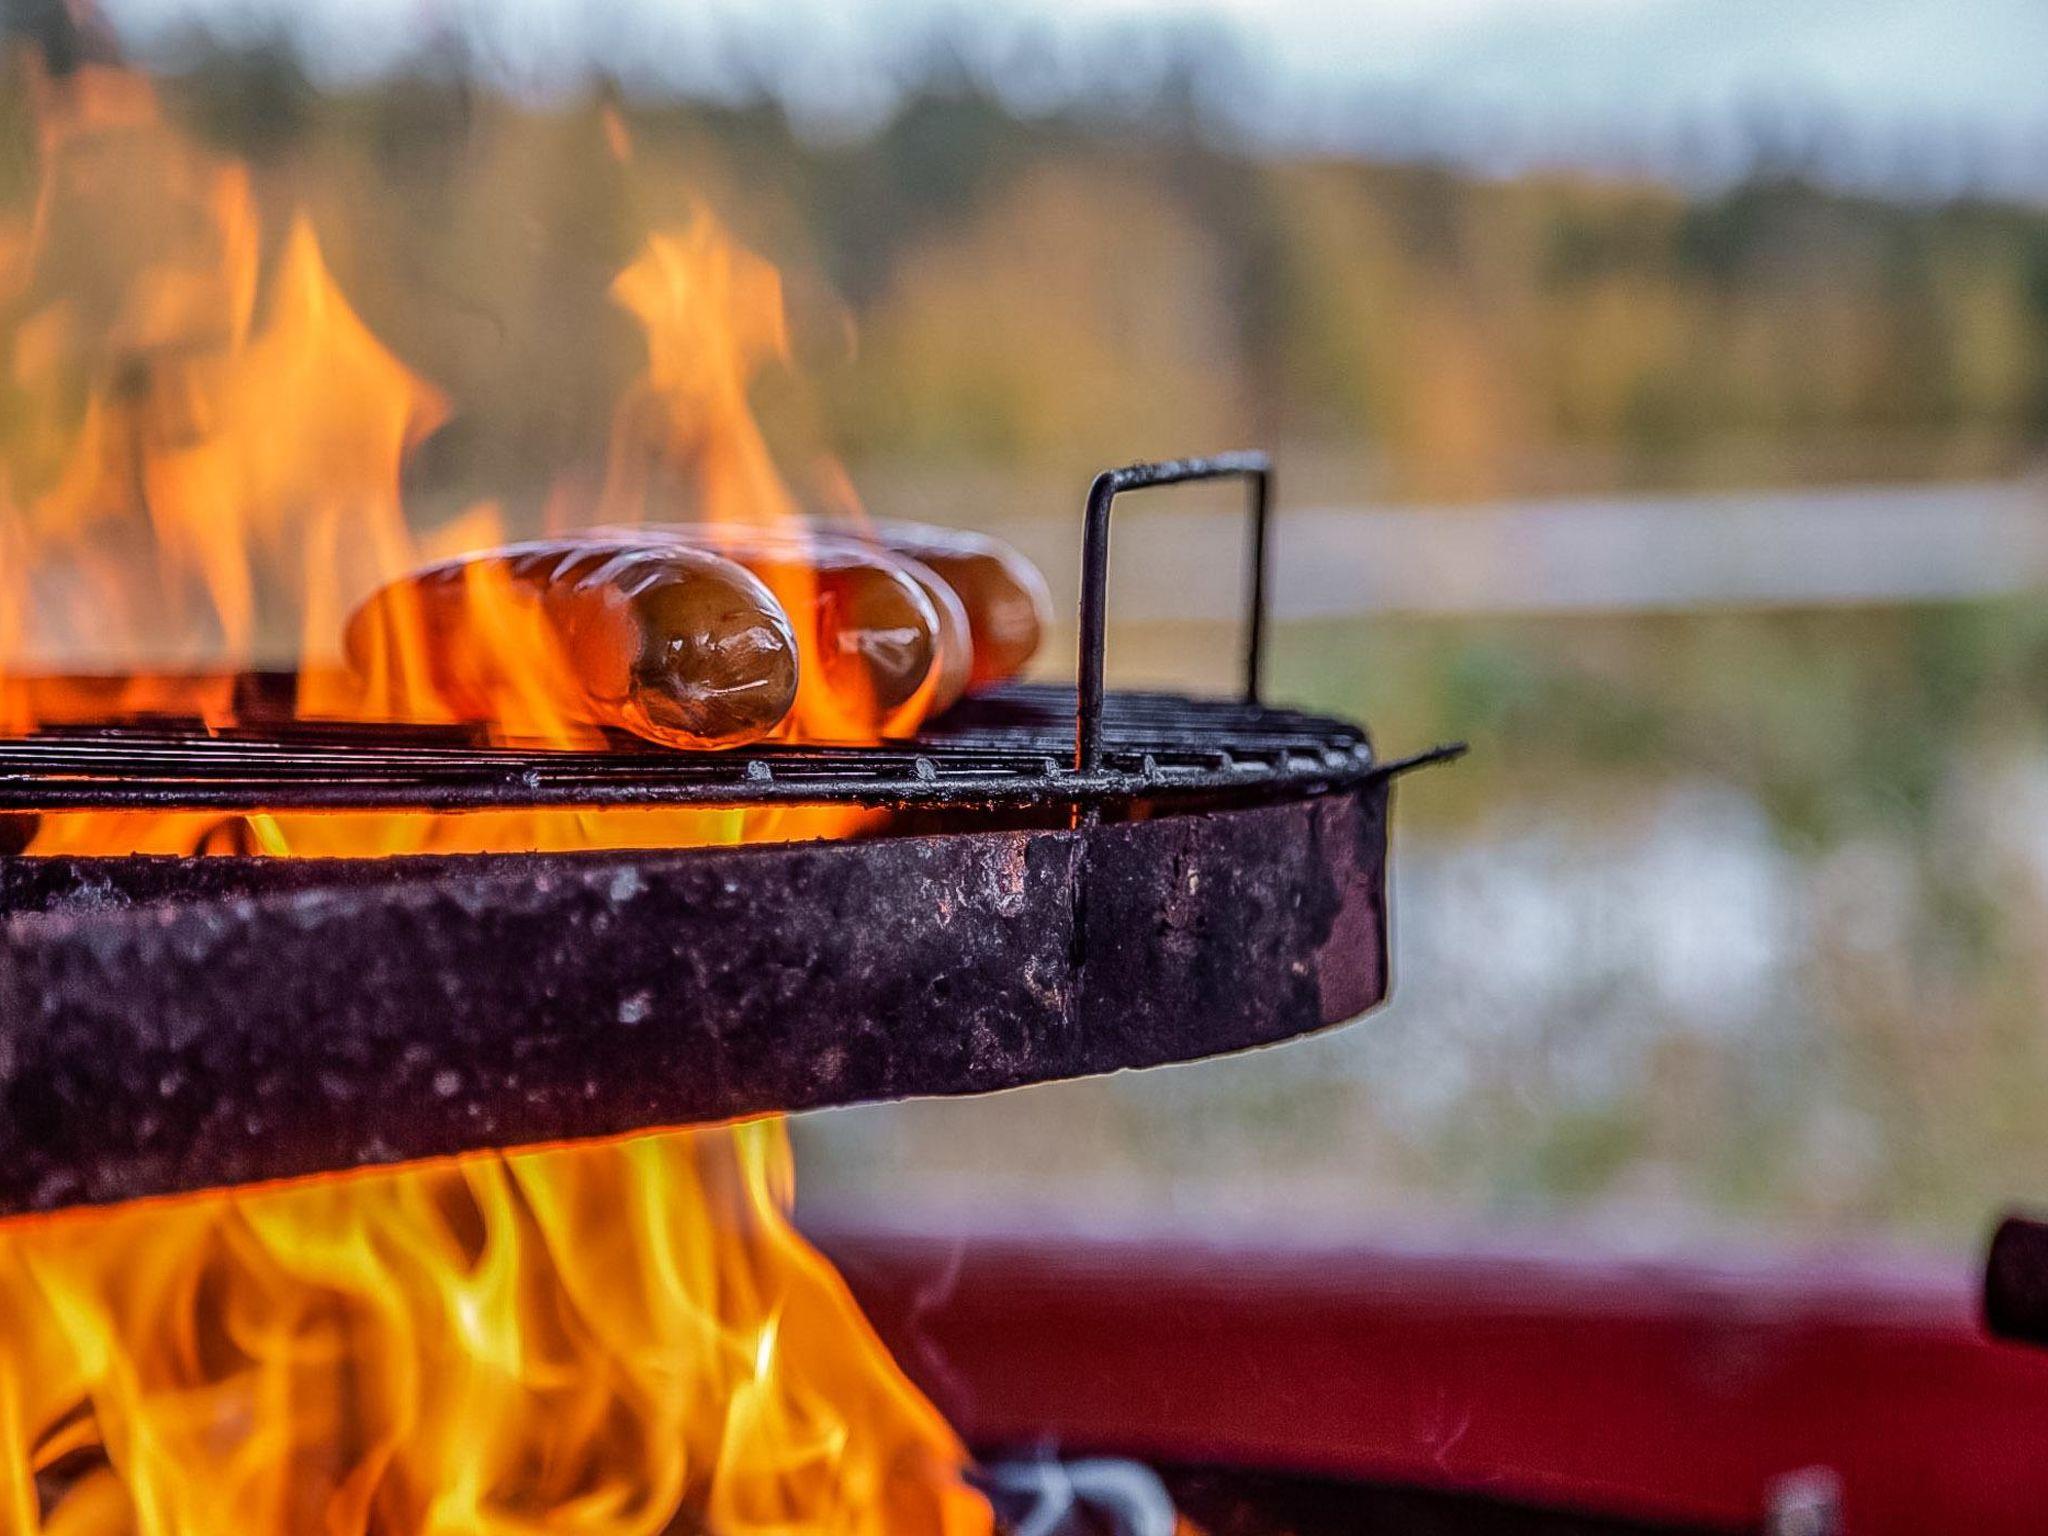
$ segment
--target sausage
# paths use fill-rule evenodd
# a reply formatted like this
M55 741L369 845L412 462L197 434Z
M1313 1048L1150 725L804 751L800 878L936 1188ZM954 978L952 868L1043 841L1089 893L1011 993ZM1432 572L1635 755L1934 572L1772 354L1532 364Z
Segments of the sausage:
M917 581L932 602L937 616L938 675L929 712L935 715L944 712L966 694L972 685L974 650L971 617L956 587L927 565L898 551L891 551Z
M915 523L885 522L876 524L867 536L887 549L929 569L955 590L963 605L972 640L972 662L968 687L977 690L1020 674L1039 648L1051 619L1051 603L1045 581L1035 565L1009 544L984 534Z
M737 528L689 522L596 530L599 537L670 543L678 547L711 552L744 566L773 591L793 619L806 662L791 723L797 734L812 740L870 741L879 737L907 735L963 692L969 668L967 616L955 602L943 604L933 593L946 583L872 543L804 527Z
M349 619L344 639L350 663L368 685L403 696L406 685L424 684L437 704L463 721L503 723L508 709L530 701L583 724L620 728L665 745L689 749L734 746L762 739L784 722L799 691L799 659L790 622L767 587L749 571L704 549L615 538L554 538L481 551L410 573L373 593Z

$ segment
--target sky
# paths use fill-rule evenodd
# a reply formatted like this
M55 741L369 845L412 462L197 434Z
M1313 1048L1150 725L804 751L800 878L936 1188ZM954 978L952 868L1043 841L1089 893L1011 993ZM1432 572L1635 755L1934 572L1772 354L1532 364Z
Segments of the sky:
M925 0L105 0L105 8L133 40L163 39L195 23L233 38L288 34L319 77L344 80L395 67L434 32L459 31L504 79L541 91L572 87L596 68L644 88L719 93L756 77L767 59L797 111L827 131L855 131L886 113L907 59L924 47L935 22L958 40L980 74L1027 106L1050 106L1097 83L1112 49L1145 64L1172 34L1193 29L1226 40L1236 63L1227 114L1249 136L1301 146L1409 148L1501 163L1685 158L1709 172L1761 131L1856 141L1833 169L1839 180L1971 177L1998 187L2048 195L2048 0Z

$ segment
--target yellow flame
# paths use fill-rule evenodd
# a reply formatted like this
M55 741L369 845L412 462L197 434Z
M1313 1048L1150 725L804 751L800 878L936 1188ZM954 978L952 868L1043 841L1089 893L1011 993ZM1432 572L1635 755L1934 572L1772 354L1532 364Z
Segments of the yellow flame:
M605 522L631 522L647 515L654 476L660 468L683 468L699 498L698 513L707 522L738 528L784 527L796 519L798 507L778 470L749 404L748 387L763 364L789 358L789 339L780 273L734 240L711 212L701 208L683 230L656 233L613 284L613 295L644 327L649 352L647 370L623 399L617 413L610 473L600 510Z
M164 712L230 722L238 669L284 656L299 667L299 713L320 718L447 720L431 681L426 632L398 603L369 666L353 670L339 658L344 615L366 594L432 555L503 542L495 508L476 508L422 550L405 520L399 477L404 456L447 415L445 403L371 334L339 291L306 220L292 220L258 301L259 221L243 171L197 153L163 123L146 81L99 68L41 83L43 180L33 217L0 272L23 317L6 337L5 360L32 410L0 454L0 730ZM68 813L40 826L29 852L232 851L374 853L471 846L492 831L510 848L590 846L586 818L546 815L468 823L451 835L413 823L392 829L364 817L310 821L297 832L249 818ZM527 592L480 565L466 594L478 643L509 659L488 713L494 736L553 745L599 745L564 702L577 685ZM673 842L706 841L702 817L678 814ZM636 829L652 836L664 827L643 815Z
M648 365L623 396L615 413L606 481L596 507L601 522L618 525L689 518L738 545L750 535L771 535L801 551L807 534L799 503L780 471L752 408L749 390L763 368L790 362L790 335L780 272L736 240L711 210L699 207L683 228L656 232L613 284L612 295L644 328ZM824 652L831 642L801 620L796 626L801 662L798 695L784 732L797 739L855 743L916 730L935 692L928 688L906 708L888 712L860 688L860 675ZM791 617L813 613L822 586L806 559L796 558L755 568ZM832 465L825 478L843 509L852 499L851 484Z
M942 1421L894 1372L838 1276L789 1226L790 1156L780 1121L503 1155L24 1223L0 1231L0 1524L10 1531L104 1536L279 1532L501 1536L573 1533L969 1533L989 1530L987 1507L957 1480L962 1451Z
M961 1481L962 1447L883 1352L837 1277L787 1223L791 1168L779 1122L464 1160L0 1226L0 1530L55 1536L474 1536L988 1532L989 1510ZM283 655L299 664L301 715L440 720L423 626L399 612L370 668L341 663L342 620L360 597L419 563L400 497L403 458L445 415L445 405L354 314L301 218L267 259L247 174L197 151L166 126L146 81L94 67L38 81L42 187L27 225L0 231L0 368L27 408L0 423L0 731L163 711L231 722L239 670ZM703 222L678 241L658 237L618 290L649 326L650 368L627 402L608 517L646 499L656 472L689 475L711 517L750 525L794 511L744 399L751 371L787 346L775 273ZM226 852L300 856L688 844L850 831L862 812L528 811L456 816L67 812L39 818L30 853ZM581 745L558 647L518 587L481 568L467 596L481 642L514 661L489 720L497 733ZM434 556L501 541L495 509L477 508L434 542Z
M0 576L0 670L16 675L26 654L39 652L82 665L183 661L246 647L253 615L248 573L228 541L214 536L191 506L160 496L156 477L208 433L222 358L242 348L250 326L257 264L257 222L245 173L196 152L160 123L146 81L91 66L61 81L36 79L43 175L30 226L18 236L7 282L17 317L3 356L24 411L6 434L8 469L0 478L0 540L13 556ZM215 714L225 693L209 678L188 702L201 714ZM151 702L147 685L122 705ZM9 714L22 712L19 687Z
M238 671L287 659L298 668L297 712L309 718L454 722L431 663L444 646L400 587L354 666L338 654L345 618L364 596L422 563L400 496L405 456L448 415L445 401L373 336L342 295L304 218L293 219L264 276L261 225L244 171L195 151L165 124L145 81L97 67L41 84L43 181L31 224L0 244L0 279L18 299L4 357L32 410L0 450L0 730L165 713L233 723ZM833 636L833 596L802 556L804 522L752 410L748 391L762 368L788 361L790 340L780 275L702 209L682 229L655 232L612 290L647 333L647 366L620 400L597 518L614 525L691 516L716 532L778 533L800 554L756 569L797 624L801 661L789 736L846 743L915 729L936 690L884 711ZM489 561L466 573L463 642L493 657L486 708L461 715L497 739L578 748L603 744L577 707L584 686L532 594ZM374 853L439 847L450 838L329 818L282 836L255 823L191 817L150 827L67 812L37 833L31 852L117 852L163 847L188 830L201 848ZM471 819L451 841L462 848L501 832L508 848L591 846L618 838L624 818ZM431 554L491 547L507 537L493 507L462 517ZM637 829L683 845L704 840L694 815L658 822L642 814ZM750 835L777 823L830 834L861 822L833 812L803 823L781 813L749 822ZM829 462L819 472L836 507L858 506ZM614 152L631 152L621 123Z

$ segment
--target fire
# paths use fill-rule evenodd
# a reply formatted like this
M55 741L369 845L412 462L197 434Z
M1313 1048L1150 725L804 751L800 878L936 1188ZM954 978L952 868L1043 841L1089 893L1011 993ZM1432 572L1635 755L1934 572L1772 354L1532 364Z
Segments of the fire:
M269 254L245 171L196 151L167 125L147 82L124 71L89 66L59 80L38 76L43 186L26 226L0 232L1 361L32 406L23 429L0 438L0 731L158 715L235 725L236 674L256 666L294 666L299 715L313 719L450 723L433 683L428 626L401 598L354 659L341 654L346 617L366 595L426 562L506 542L502 515L486 503L421 539L407 520L401 481L407 456L451 415L451 403L403 364L358 317L329 271L310 223L296 216ZM655 231L613 284L613 296L645 329L648 363L619 399L603 490L582 514L613 526L694 519L711 541L774 534L794 551L759 572L788 613L809 613L819 600L797 500L780 474L747 398L760 369L789 359L781 277L701 208L682 229ZM873 817L817 807L808 811L495 813L470 817L69 812L42 818L29 853L220 852L310 856L691 845L741 838L852 834ZM463 600L477 644L504 660L486 712L494 740L584 749L605 744L572 706L581 682L528 593L486 563L467 569ZM847 743L914 729L934 696L930 686L888 712L858 696L859 674L801 626L798 696L783 735ZM557 493L553 516L576 501Z
M794 556L759 572L789 614L810 613L820 596L816 572L803 557L803 521L798 500L779 472L749 403L749 386L763 366L790 361L790 343L781 279L775 268L739 245L709 209L700 207L683 230L657 232L613 284L612 296L639 321L647 337L648 365L621 400L615 415L607 479L597 507L603 523L625 527L687 515L736 549L765 536L794 544ZM914 730L931 703L930 685L893 712L846 686L852 680L820 638L798 627L804 662L796 704L784 730L798 739L853 743ZM828 485L839 510L849 510L851 484L837 474Z
M956 1479L962 1451L935 1412L896 1375L838 1277L789 1227L790 1155L779 1121L503 1155L16 1224L0 1233L0 1524L10 1531L86 1536L247 1533L599 1533L987 1532L987 1506Z
M18 253L0 274L0 293L17 319L7 340L11 381L29 405L7 439L6 470L0 474L0 545L10 557L0 575L0 631L14 656L41 648L93 669L116 667L142 653L174 665L245 646L252 617L246 573L223 568L220 545L185 509L151 498L155 476L204 433L215 384L214 359L243 345L250 321L255 269L255 216L245 175L200 155L162 127L147 83L114 71L87 67L63 82L37 79L43 180L27 231L9 243ZM118 702L125 709L176 705L209 716L225 693L214 675L181 688L140 676ZM66 700L44 688L32 701L18 666L9 664L6 714L15 726L66 713Z
M988 1506L963 1483L963 1448L888 1359L833 1271L789 1226L789 1153L779 1122L454 1161L0 1226L0 1528L65 1536L318 1532L328 1536L510 1536L514 1533L988 1532ZM298 714L331 721L446 721L428 674L425 628L401 603L364 660L343 656L344 618L371 592L427 561L504 542L501 515L484 505L419 538L402 500L406 459L453 408L356 315L303 217L265 225L244 170L200 152L172 130L145 80L89 66L60 79L37 73L42 188L25 223L0 229L0 381L28 405L0 422L0 732L155 715L235 725L238 673L282 663L296 667ZM704 212L682 230L654 233L614 290L648 332L648 366L622 399L598 515L613 524L694 515L715 529L790 529L797 511L746 401L755 372L788 353L779 277ZM772 811L616 810L461 815L75 811L40 818L27 853L335 856L687 845L856 831L863 813L803 807ZM517 661L489 712L492 737L568 748L603 744L566 704L576 683L529 595L480 566L466 595L493 648ZM792 733L845 740L873 733L858 705L800 692ZM777 567L777 594L794 612L813 596L807 568Z
M91 66L59 81L43 80L43 187L13 275L20 318L7 339L14 380L37 406L0 474L0 543L12 556L0 577L0 664L14 726L158 711L227 723L234 671L277 656L300 624L312 703L332 687L342 599L415 558L398 499L401 458L446 416L446 405L362 326L328 272L309 224L295 219L271 265L266 312L257 316L260 221L244 172L193 152L161 121L145 82ZM108 698L107 675L126 683Z

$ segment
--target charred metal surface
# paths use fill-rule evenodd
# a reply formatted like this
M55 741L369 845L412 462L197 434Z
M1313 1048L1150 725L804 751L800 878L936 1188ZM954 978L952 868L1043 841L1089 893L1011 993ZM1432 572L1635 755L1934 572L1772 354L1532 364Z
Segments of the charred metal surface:
M32 1211L442 1154L908 1095L957 1094L1216 1054L1282 1039L1354 1016L1385 995L1385 780L1264 807L1050 830L975 831L874 841L663 852L303 862L240 859L4 860L0 873L8 908L0 957L0 1212Z

